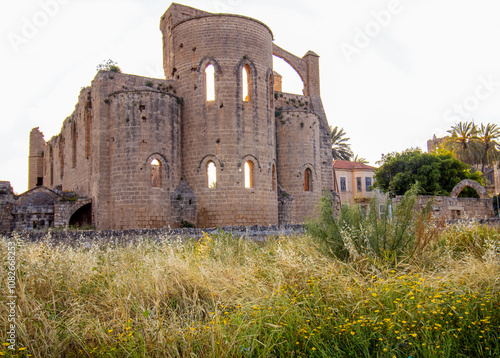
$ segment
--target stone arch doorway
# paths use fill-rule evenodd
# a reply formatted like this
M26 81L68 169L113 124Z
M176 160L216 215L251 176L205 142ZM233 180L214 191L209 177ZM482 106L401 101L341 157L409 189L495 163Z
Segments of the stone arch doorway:
M89 203L84 205L77 210L73 213L69 220L69 226L72 227L76 227L91 226L92 224L92 205L93 204Z
M481 199L487 199L488 195L486 189L482 185L475 181L474 180L466 179L467 180L463 180L455 186L450 194L450 197L457 198L462 190L467 187L470 187L477 191Z

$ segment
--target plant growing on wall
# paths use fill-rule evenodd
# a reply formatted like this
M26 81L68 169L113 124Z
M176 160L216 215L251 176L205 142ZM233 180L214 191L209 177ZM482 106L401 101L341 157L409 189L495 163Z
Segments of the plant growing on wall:
M104 61L96 67L97 71L103 70L106 71L110 71L120 73L122 72L120 68L117 63L110 59Z

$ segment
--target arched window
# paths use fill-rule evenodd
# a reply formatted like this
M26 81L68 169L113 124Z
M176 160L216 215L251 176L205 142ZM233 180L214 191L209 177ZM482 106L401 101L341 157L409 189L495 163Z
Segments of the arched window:
M243 100L244 102L248 102L250 101L251 91L251 70L249 65L248 64L243 67L242 72L242 88Z
M276 172L276 169L274 163L272 166L272 190L275 191L277 190Z
M209 64L205 69L205 83L206 97L206 101L215 101L215 70L213 65Z
M247 161L244 166L244 174L245 184L245 188L252 188L254 185L254 177L253 173L254 165L252 161Z
M304 173L304 191L312 191L312 172L310 168L307 168Z
M161 188L162 186L162 167L161 162L156 159L153 159L150 164L151 170L151 186L154 187Z
M215 164L212 160L207 163L207 187L211 189L215 189L217 184L217 172Z

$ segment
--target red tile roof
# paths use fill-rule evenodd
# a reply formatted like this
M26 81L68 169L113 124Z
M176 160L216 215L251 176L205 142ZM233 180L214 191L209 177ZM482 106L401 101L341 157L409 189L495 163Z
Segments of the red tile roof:
M355 170L375 170L376 168L365 164L356 162L339 160L334 160L333 163L333 167L334 169Z

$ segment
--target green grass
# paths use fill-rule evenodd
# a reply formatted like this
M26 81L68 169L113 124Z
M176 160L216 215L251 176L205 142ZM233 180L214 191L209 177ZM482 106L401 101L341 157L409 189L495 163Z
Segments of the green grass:
M133 245L96 244L91 247L50 246L50 242L25 243L17 249L17 357L191 357L499 357L500 352L500 262L498 230L477 226L443 228L429 248L425 262L419 257L388 264L363 257L339 259L325 251L321 242L307 235L292 237L275 237L261 243L234 238L227 234L207 235L200 241L168 241L157 243L146 239ZM0 300L0 343L6 342L7 310L5 300ZM484 237L483 251L469 250L468 239L460 239L457 232L466 237ZM7 257L7 238L3 237L1 248L1 257ZM16 356L3 345L0 355L8 357ZM0 276L7 278L7 266L2 265Z

